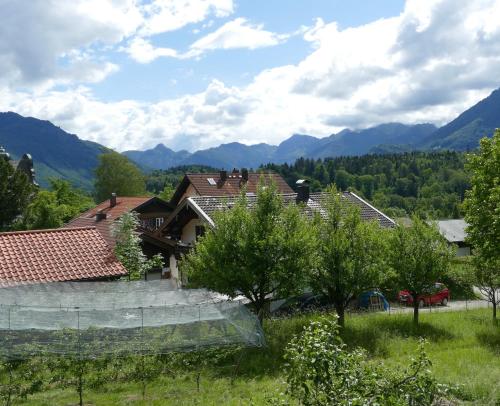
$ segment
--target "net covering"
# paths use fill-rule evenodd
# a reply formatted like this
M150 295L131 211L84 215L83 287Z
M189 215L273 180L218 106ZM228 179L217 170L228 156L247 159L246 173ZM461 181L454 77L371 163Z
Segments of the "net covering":
M187 351L227 345L261 346L265 344L263 331L254 315L239 302L226 300L221 296L203 289L176 290L171 287L169 280L162 281L112 282L70 282L30 285L0 288L0 357L14 359L43 354L55 354L72 355L90 358L105 354L123 355L134 354L158 354L176 351Z

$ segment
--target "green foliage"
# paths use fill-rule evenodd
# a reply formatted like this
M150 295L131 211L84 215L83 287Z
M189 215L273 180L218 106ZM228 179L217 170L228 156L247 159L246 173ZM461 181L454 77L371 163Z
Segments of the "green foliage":
M34 192L34 188L25 173L21 171L15 171L8 161L0 157L0 231L8 230L19 215L21 215L28 205Z
M500 130L496 130L492 139L485 138L481 139L479 152L468 156L467 168L472 174L472 188L467 192L464 206L466 213L466 220L469 224L467 229L469 241L473 247L476 282L493 306L493 318L496 322L496 309L500 302L500 253Z
M113 225L113 232L116 239L115 254L120 261L127 270L129 280L137 280L143 278L146 273L153 269L157 269L163 267L163 257L159 254L155 255L152 259L147 259L142 250L141 245L141 240L137 231L140 224L137 213L133 212L123 214Z
M454 252L441 235L435 224L428 224L414 216L410 227L398 226L391 234L389 241L389 261L395 273L396 286L408 290L413 299L414 311L414 323L418 325L419 296L429 290L432 286L446 275L451 261L454 256Z
M340 325L344 326L344 312L350 301L365 290L381 285L386 253L386 244L387 232L381 229L377 222L366 222L361 219L359 208L347 202L334 186L329 188L324 208L326 217L316 217L316 243L319 259L317 268L312 271L310 283L313 289L327 295L334 304L338 315Z
M56 228L60 227L65 223L75 217L82 212L92 207L94 203L92 199L82 191L72 187L69 182L58 179L50 179L51 190L43 190L39 191L28 206L18 224L16 224L16 228L27 229L35 229Z
M304 406L369 405L401 406L406 405L431 406L437 397L440 391L436 381L430 371L431 363L424 350L424 341L420 343L416 358L412 359L409 366L401 371L395 371L369 362L364 351L357 349L348 351L339 334L339 327L334 320L323 319L309 324L300 335L294 337L288 345L284 356L288 364L285 372L287 379L287 394Z
M140 196L146 194L145 181L144 177L140 170L130 161L123 155L113 152L99 155L99 164L95 172L96 177L95 184L95 192L96 200L100 202L108 198L113 192L120 196Z
M175 191L175 188L171 185L166 183L163 189L157 196L165 201L169 202L173 196Z
M295 204L285 205L274 184L266 184L262 178L258 187L256 204L249 208L247 198L243 192L234 207L229 210L217 212L213 216L216 227L210 228L183 260L180 264L183 274L187 274L191 283L195 286L202 286L233 297L242 295L250 301L262 320L269 295L273 294L277 297L286 297L297 292L305 283L307 270L311 268L314 257L314 240L310 225Z
M29 361L15 360L0 361L0 399L2 403L8 406L14 403L15 400L26 399L29 395L41 390L43 383L43 365L37 357Z
M355 156L320 159L299 159L293 164L268 164L263 168L276 171L282 175L289 185L293 186L298 179L306 178L311 180L312 189L316 191L324 190L332 181L341 190L352 190L369 200L377 207L393 217L403 217L414 213L431 218L457 218L461 216L460 204L469 185L469 179L464 170L464 153L448 152L416 152L397 154Z

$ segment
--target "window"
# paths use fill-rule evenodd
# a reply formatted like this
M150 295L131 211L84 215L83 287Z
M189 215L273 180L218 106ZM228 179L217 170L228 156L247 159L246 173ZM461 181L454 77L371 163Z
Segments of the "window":
M158 218L155 219L155 224L156 228L158 228L163 224L164 220L164 218L162 217Z
M216 181L212 178L207 178L208 183L211 185L216 185Z
M196 238L200 237L198 236L203 236L205 232L205 227L203 226L195 226L195 230Z

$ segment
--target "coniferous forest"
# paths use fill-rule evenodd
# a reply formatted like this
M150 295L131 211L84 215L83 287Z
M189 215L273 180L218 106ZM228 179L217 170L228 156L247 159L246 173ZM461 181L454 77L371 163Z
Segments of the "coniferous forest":
M461 207L465 192L469 187L469 178L464 169L465 153L447 152L412 152L400 154L368 155L353 157L341 157L321 160L300 158L293 164L270 164L263 166L264 170L273 170L281 174L292 187L299 178L310 179L312 191L320 191L333 181L340 190L351 190L358 193L387 214L394 217L402 217L415 213L424 217L436 219L445 218L458 218L462 216Z

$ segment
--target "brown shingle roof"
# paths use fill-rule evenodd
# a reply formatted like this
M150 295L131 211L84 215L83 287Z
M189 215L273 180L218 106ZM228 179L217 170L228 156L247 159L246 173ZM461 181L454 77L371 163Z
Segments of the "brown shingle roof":
M65 228L95 227L106 241L110 247L114 247L115 243L115 239L112 233L112 226L115 220L127 212L131 211L152 198L153 197L117 197L117 201L116 206L110 208L110 203L108 199L95 207L81 214L81 215L67 223L64 227ZM106 218L98 221L96 219L96 214L100 211L106 214Z
M280 175L275 173L248 173L248 182L243 182L241 172L237 173L228 172L226 180L221 182L219 173L187 173L176 191L172 199L172 203L178 204L182 196L185 192L190 184L194 187L199 196L236 196L240 194L242 185L245 184L247 193L256 193L258 184L261 176L264 176L266 180L270 180L276 184L279 193L283 194L294 193L290 187ZM208 180L213 178L213 182Z
M90 279L121 276L126 274L126 270L116 258L107 244L98 231L92 227L85 228L39 230L0 233L0 284L27 282L47 282Z

